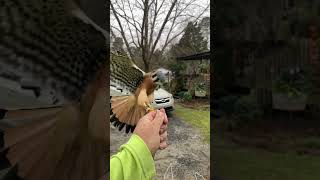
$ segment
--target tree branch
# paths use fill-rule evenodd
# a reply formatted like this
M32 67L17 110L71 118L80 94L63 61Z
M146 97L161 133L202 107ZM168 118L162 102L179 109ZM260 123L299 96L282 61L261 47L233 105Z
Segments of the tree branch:
M172 3L170 8L166 16L165 20L164 20L160 30L156 39L152 47L151 52L152 53L153 53L158 42L161 36L163 30L166 24L167 23L172 11L175 6L177 2L177 0L174 0Z
M134 22L134 26L136 27L136 33L137 37L138 45L141 45L141 40L139 38L139 32L140 34L139 30L140 31L137 26L136 24L138 24L140 28L140 30L142 26L137 22L136 21L134 17L133 9L131 5L131 3L128 3L131 15L132 18Z
M117 14L112 4L113 3L110 3L111 7L112 10L117 21L120 28L120 32L124 41L125 41L126 46L128 51L131 58L133 59L133 55L130 48L129 44L126 37L122 26L119 18L117 15Z
M175 39L184 32L186 31L184 30L181 31L168 40L164 45L161 50L161 52L164 52L165 48Z

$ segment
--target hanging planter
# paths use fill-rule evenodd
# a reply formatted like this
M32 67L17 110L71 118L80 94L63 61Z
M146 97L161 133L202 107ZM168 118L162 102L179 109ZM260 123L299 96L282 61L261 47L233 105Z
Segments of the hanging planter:
M205 97L207 94L205 88L205 84L203 83L197 83L195 89L195 96L198 97Z
M202 90L195 90L195 96L198 97L205 97L206 95L206 91Z
M307 102L307 98L310 91L310 83L307 79L305 73L303 72L298 68L290 68L284 70L279 78L275 80L272 96L273 104L273 108L275 109L291 111L300 111L305 109Z
M284 93L273 93L272 97L273 103L273 108L275 109L291 111L300 111L305 109L307 100L307 95L303 94L297 97L293 98L288 97L288 95Z

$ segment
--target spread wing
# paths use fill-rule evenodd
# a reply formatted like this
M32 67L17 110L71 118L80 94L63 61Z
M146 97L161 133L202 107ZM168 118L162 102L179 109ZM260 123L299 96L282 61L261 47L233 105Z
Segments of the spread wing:
M81 20L77 18L69 11L65 7L64 1L52 0L50 2L37 0L23 1L18 1L0 0L1 7L0 8L1 19L0 28L1 35L0 40L0 84L4 85L6 90L16 90L16 93L25 94L40 101L42 104L51 105L63 104L78 101L88 84L96 74L99 67L107 60L106 56L106 38L94 27L85 20ZM28 106L23 102L15 102L17 106ZM75 12L79 16L83 15L76 10Z
M137 89L141 83L142 83L144 78L145 72L143 71L135 65L131 59L124 55L117 54L111 53L110 64L110 69L111 73L110 74L110 78L111 84L113 84L133 94L134 94Z

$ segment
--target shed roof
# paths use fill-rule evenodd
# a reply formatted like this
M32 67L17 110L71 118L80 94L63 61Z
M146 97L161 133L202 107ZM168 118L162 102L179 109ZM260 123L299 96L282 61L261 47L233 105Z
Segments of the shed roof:
M206 51L208 52L204 52L190 55L186 56L178 57L175 59L183 61L184 59L184 61L187 60L200 60L205 59L210 60L210 51Z

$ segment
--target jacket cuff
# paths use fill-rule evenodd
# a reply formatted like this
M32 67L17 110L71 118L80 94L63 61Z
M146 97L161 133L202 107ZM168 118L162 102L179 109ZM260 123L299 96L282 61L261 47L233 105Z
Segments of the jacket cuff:
M151 153L149 149L145 143L138 135L134 134L132 134L132 135L128 142L127 143L127 147L134 153L137 158L138 156L138 160L142 167L143 172L146 178L148 179L152 179L155 175L156 173L154 160Z

